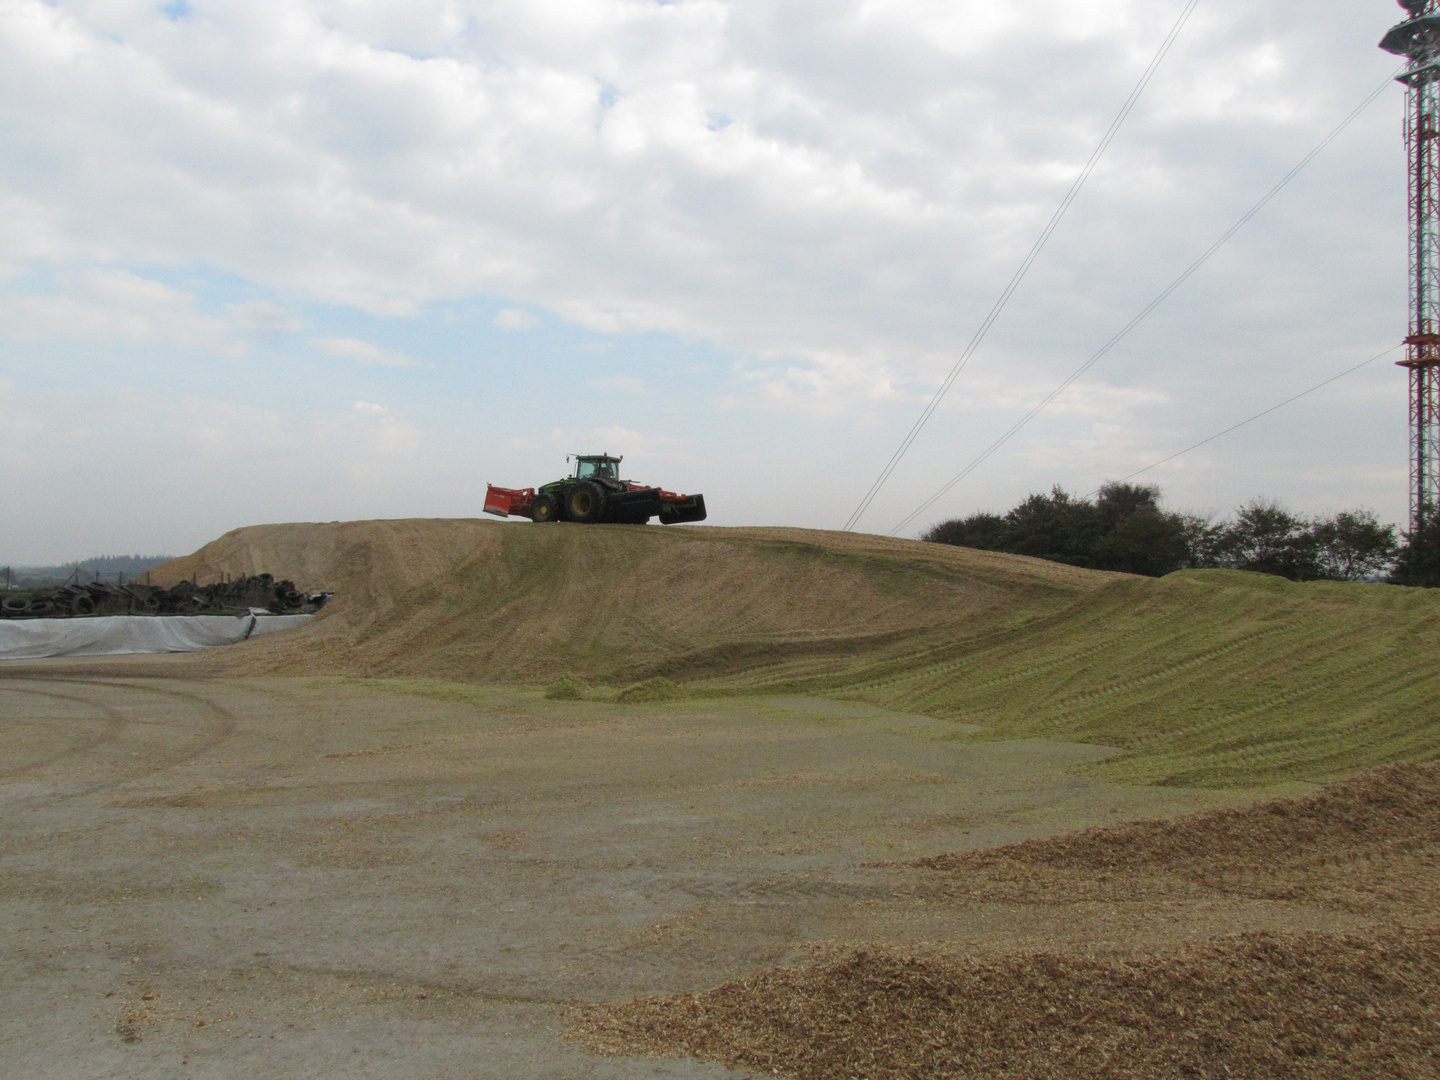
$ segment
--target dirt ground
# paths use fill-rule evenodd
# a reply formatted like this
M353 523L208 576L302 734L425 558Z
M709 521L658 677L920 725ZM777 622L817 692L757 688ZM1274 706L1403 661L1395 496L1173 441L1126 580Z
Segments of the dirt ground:
M942 941L975 957L1043 943L1105 957L1235 930L1346 930L1366 917L1296 901L1229 895L1143 904L957 895L935 887L936 871L900 862L1086 827L1246 803L1259 793L1114 786L1066 773L1065 767L1106 753L1092 746L1039 742L978 745L951 739L955 724L858 705L789 697L625 705L545 700L537 690L473 689L445 683L327 678L211 678L164 659L113 663L45 662L0 668L0 919L0 1050L5 1074L30 1078L310 1077L503 1078L510 1080L749 1076L692 1059L597 1056L563 1037L578 1005L703 990L765 968L827 957L864 941L897 946Z

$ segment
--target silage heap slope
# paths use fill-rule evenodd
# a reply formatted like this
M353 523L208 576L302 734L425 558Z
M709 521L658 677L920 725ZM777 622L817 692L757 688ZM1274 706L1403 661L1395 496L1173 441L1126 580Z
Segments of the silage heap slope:
M1365 766L1440 758L1440 591L1358 583L1295 583L1269 576L1229 571L1186 571L1160 579L1120 578L1092 593L1063 617L977 643L961 643L902 664L880 663L837 679L818 676L794 687L840 694L986 727L986 738L1042 737L1122 747L1129 753L1079 768L1110 780L1183 786L1230 786L1332 778Z
M335 600L307 630L263 639L203 660L232 672L418 675L468 680L545 681L568 673L617 685L661 674L686 682L730 675L775 680L846 671L858 661L910 657L1056 615L1120 577L1027 559L909 541L805 530L501 524L484 520L417 520L271 525L237 529L196 552L151 571L155 583L267 572L310 590L334 590Z
M809 530L503 524L470 520L408 520L242 528L152 573L157 582L265 571L337 593L334 604L306 631L253 642L199 662L234 672L394 674L484 681L545 682L569 673L617 687L662 674L695 694L803 693L846 697L984 727L982 738L1047 738L1119 747L1127 753L1079 768L1106 779L1185 786L1227 786L1330 779L1369 765L1440 758L1440 591L1348 583L1305 583L1230 571L1187 571L1158 580L1080 570L1038 560L904 540Z

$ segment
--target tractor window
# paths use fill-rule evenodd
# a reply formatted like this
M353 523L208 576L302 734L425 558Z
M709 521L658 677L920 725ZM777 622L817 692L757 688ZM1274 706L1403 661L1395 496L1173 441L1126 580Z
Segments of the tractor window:
M610 461L602 461L580 460L578 464L576 476L581 479L592 477L611 479L616 479L615 463Z

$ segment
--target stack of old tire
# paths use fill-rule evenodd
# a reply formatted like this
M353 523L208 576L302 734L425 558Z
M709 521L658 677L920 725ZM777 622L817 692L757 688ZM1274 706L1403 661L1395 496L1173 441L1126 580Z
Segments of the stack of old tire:
M167 589L142 584L70 583L59 587L15 592L0 600L0 618L47 618L101 615L148 615L243 614L253 609L279 614L317 612L329 598L329 593L308 594L298 590L290 580L276 581L270 574L261 574L201 586L192 581L183 581Z

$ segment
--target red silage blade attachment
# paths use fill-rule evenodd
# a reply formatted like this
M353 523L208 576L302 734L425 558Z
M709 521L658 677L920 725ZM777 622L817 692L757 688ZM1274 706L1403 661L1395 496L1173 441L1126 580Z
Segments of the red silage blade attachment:
M487 484L487 492L483 510L487 513L502 517L513 515L528 516L535 494L535 489L507 489Z

